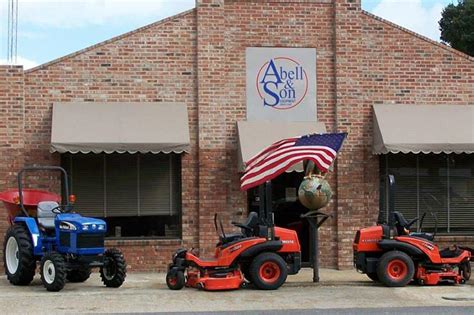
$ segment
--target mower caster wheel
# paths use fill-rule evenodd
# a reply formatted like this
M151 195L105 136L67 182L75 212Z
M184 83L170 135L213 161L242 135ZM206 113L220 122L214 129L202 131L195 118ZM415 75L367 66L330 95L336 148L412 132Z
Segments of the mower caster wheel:
M376 272L369 272L371 273L366 273L366 274L368 277L369 278L374 282L379 282L379 280L378 276Z
M185 284L185 279L184 272L182 271L178 271L174 272L168 272L166 276L166 283L169 289L174 290L179 290L183 288Z
M425 283L423 279L418 279L417 283L418 281L418 285L423 286Z
M201 291L203 291L205 288L203 283L202 282L198 282L200 283L197 283L197 289Z
M286 280L288 272L286 264L282 257L272 252L263 252L254 258L250 265L249 271L252 281L256 288L263 290L274 290L279 288Z
M243 289L244 289L249 287L249 283L245 281L241 283L240 288Z
M41 280L45 288L49 291L56 292L62 290L65 284L67 272L65 262L63 256L54 252L46 253L41 260L40 275L41 273Z
M104 265L100 269L100 276L103 282L106 287L117 288L121 286L125 280L126 274L126 263L123 255L119 249L112 248L105 251L104 256Z
M469 281L469 280L471 276L471 265L469 260L462 262L459 266L459 270L461 275L465 281Z

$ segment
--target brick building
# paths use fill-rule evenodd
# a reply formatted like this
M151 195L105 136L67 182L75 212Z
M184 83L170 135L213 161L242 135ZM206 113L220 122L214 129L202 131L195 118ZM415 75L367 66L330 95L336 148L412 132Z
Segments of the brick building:
M474 161L468 144L455 149L442 145L435 150L423 147L405 150L382 143L383 149L374 151L374 134L384 134L384 127L402 133L414 123L403 114L394 128L382 122L386 116L373 112L376 107L392 103L393 116L400 114L398 109L422 105L431 112L452 107L439 115L448 120L451 112L471 113L468 105L474 105L474 58L393 24L362 10L360 0L277 0L269 1L197 0L196 8L125 34L26 71L17 66L0 66L0 108L3 118L0 124L0 191L16 185L15 173L24 165L41 164L64 165L70 172L73 192L78 196L77 208L86 214L107 218L110 238L106 245L122 247L132 271L164 269L174 249L183 246L209 251L216 241L212 215L217 211L230 230L230 220L242 220L253 204L254 194L239 191L239 160L246 148L241 146L247 140L238 138L249 131L271 134L298 124L298 118L283 122L268 120L269 130L258 130L259 121L249 118L247 80L251 48L265 47L309 49L317 64L306 74L315 80L306 81L306 87L313 95L308 110L315 114L304 119L308 133L318 126L328 131L347 131L349 135L329 179L334 193L333 202L324 210L334 216L321 230L321 264L326 267L347 268L352 264L351 244L355 231L361 227L374 224L380 206L385 206L384 173L393 172L398 179L396 207L411 216L433 209L438 213L438 239L443 243L457 242L472 246L474 242ZM113 105L140 110L141 106L185 107L185 115L156 114L157 129L168 120L177 120L172 128L185 129L185 142L177 146L170 145L173 139L161 139L163 146L155 149L138 147L140 139L124 147L105 146L79 147L88 140L74 142L74 135L93 134L103 116L92 108L108 109ZM57 146L53 121L53 106L57 120L63 117L72 125L77 117L67 115L67 110L82 106L94 124L74 125L72 138ZM299 207L291 197L303 175L297 172L284 174L275 184L275 207ZM424 198L432 194L439 196L436 204L428 207ZM418 112L414 126L425 126L427 118ZM125 118L120 130L125 135L141 127L128 128ZM290 217L283 214L276 220L289 225ZM5 233L7 222L0 220L0 234ZM250 122L238 132L237 122ZM427 219L426 228L434 229L433 220ZM420 132L431 133L429 122ZM474 128L467 122L466 131Z

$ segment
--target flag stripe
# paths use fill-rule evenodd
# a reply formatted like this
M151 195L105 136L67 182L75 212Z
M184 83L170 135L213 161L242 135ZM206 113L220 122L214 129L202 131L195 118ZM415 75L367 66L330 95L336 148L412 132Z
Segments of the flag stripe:
M273 145L262 151L253 157L253 158L246 162L246 169L253 166L254 165L266 157L273 152L286 147L292 147L296 143L296 139L288 139L288 141L284 142L280 141L281 143L277 146Z
M330 155L325 152L321 150L311 150L311 147L304 147L292 147L291 150L287 150L281 154L275 154L275 156L269 159L267 159L260 164L254 167L242 176L242 180L243 180L264 169L271 167L277 163L281 163L283 161L287 158L290 158L299 155L307 155L316 154L320 157L321 161L321 166L328 169L334 158L334 155ZM308 148L310 149L303 149Z
M337 153L333 150L331 148L320 146L289 146L268 154L265 158L261 160L246 168L246 171L250 170L250 168L255 168L261 165L267 161L267 160L272 159L276 156L282 155L286 153L291 151L302 150L308 150L308 153L315 152L321 152L324 157L326 157L327 160L331 160Z
M347 135L346 133L334 133L332 134L314 134L300 137L284 139L274 143L260 152L248 161L246 163L245 173L241 178L241 189L243 190L251 188L272 179L282 173L290 167L295 164L305 160L312 160L321 171L326 172L333 163L342 144Z
M246 180L241 183L241 189L244 190L254 187L263 183L270 179L271 179L283 173L287 169L293 165L307 159L313 161L316 165L320 166L319 162L317 157L300 156L296 156L296 157L289 159L284 162L279 164L275 167L264 172L258 175Z

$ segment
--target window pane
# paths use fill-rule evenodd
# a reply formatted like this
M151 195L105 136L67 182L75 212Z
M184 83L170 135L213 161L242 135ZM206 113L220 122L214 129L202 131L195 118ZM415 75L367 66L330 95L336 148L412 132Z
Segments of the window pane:
M114 154L112 155L106 155L106 217L121 216L136 216L138 213L138 180L137 155L125 154Z
M170 215L174 214L171 204L170 162L170 156L158 155L142 155L140 158L140 215L154 215L158 214L163 215Z
M388 174L391 174L395 176L395 182L394 201L395 211L401 212L408 221L417 216L417 173L416 168L417 164L416 159L416 155L412 154L390 154L388 157Z
M102 155L90 154L79 154L69 155L70 154L63 156L63 165L66 169L70 178L71 188L71 193L76 195L77 199L74 207L77 212L85 216L103 217L104 213L104 163Z
M474 231L474 165L474 156L465 154L458 155L453 154L449 155L450 167L450 232L465 232Z
M448 223L447 206L447 189L448 185L447 178L447 162L445 154L419 154L419 185L420 215L426 212L427 213L423 224L423 230L428 231L434 231L435 227L435 217L430 214L435 213L438 223L438 232L447 232Z
M179 229L170 229L170 227L177 227L179 224L179 219L177 215L175 216L148 216L112 217L105 218L108 226L107 237L135 237L139 238L142 237L179 238L180 236Z

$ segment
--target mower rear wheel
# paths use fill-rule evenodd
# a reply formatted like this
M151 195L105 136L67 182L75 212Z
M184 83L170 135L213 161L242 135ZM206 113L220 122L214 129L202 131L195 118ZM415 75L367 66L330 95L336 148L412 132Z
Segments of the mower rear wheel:
M253 283L258 289L267 290L274 290L279 288L286 280L288 272L286 264L282 257L272 252L264 252L255 257L250 265L249 274L251 278Z
M117 288L121 286L125 280L126 274L126 262L123 255L119 249L112 248L105 251L104 256L104 265L100 269L100 276L102 280L106 287L110 287Z
M51 252L44 255L41 261L41 265L40 269L41 279L44 286L48 291L56 292L62 290L65 284L67 272L66 268L66 264L63 256L55 252Z
M10 283L14 285L28 285L33 279L35 274L36 264L33 254L33 244L29 232L25 226L16 224L8 228L4 241L4 249L3 247L5 272Z
M366 274L371 280L375 282L379 282L379 280L378 276L376 272L372 272L370 273L366 273Z
M465 281L468 281L470 279L471 275L471 265L469 260L468 260L466 261L465 261L459 265L459 270L461 275Z
M174 290L179 290L183 288L185 284L185 277L183 271L178 271L176 272L168 272L166 276L166 283L169 289Z
M91 272L91 268L87 266L81 266L81 267L70 270L67 274L67 279L69 282L76 283L85 282L90 276Z
M402 287L407 285L413 278L415 270L414 264L412 259L408 255L403 252L399 251L391 251L386 253L380 258L379 263L377 269L377 274L380 281L384 284L390 287Z

